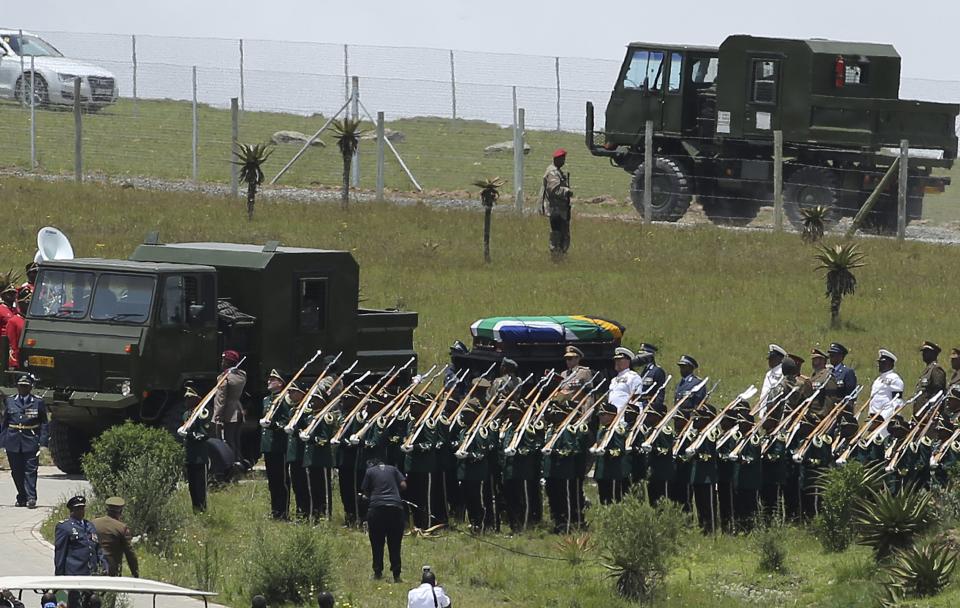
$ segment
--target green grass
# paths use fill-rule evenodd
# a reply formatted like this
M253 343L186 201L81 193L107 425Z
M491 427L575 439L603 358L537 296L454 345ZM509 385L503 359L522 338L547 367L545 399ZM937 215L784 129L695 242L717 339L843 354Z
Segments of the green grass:
M430 564L457 606L518 606L527 607L626 608L634 605L617 597L603 567L599 550L592 542L583 563L575 567L559 558L558 537L538 529L511 539L490 533L482 541L454 529L437 538L406 537L403 543L404 585L371 580L369 545L364 533L339 527L339 503L332 523L322 523L313 530L328 542L333 557L334 592L343 607L384 608L402 606L406 590L415 585L421 565ZM782 531L786 555L786 574L760 573L754 539L749 536L695 536L672 571L655 605L666 607L710 606L719 608L749 606L871 607L879 579L868 548L855 546L841 554L823 554L818 542L804 528L789 526ZM198 586L196 566L203 554L202 545L210 542L212 561L218 574L212 588L221 594L217 601L237 608L245 608L256 590L248 587L242 573L258 526L269 536L276 527L295 524L273 522L264 515L270 501L264 481L234 485L210 495L209 511L204 515L187 517L182 532L165 557L139 548L142 576L191 587ZM941 595L916 605L945 608L960 603L960 590L953 584ZM52 514L42 530L49 539L60 514ZM175 498L185 504L189 501L184 489ZM587 487L595 500L595 488Z

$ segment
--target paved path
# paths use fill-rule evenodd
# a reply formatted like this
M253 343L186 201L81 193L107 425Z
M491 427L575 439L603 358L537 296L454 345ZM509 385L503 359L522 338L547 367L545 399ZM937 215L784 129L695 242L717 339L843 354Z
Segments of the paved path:
M38 494L38 509L32 510L14 507L16 492L8 470L0 470L0 555L7 557L0 566L0 574L9 576L26 575L49 575L53 573L53 546L41 537L39 527L53 508L69 497L83 490L89 490L89 484L79 476L67 476L54 467L42 466L39 471ZM189 598L167 597L157 597L156 608L202 608L204 602ZM153 608L152 596L129 596L133 608ZM27 608L35 608L31 603L31 598L25 594L24 601Z

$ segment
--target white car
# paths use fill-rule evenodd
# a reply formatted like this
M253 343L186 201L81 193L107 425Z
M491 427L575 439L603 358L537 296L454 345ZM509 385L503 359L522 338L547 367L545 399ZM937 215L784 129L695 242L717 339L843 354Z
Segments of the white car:
M117 80L111 72L92 64L64 57L55 47L38 36L24 31L22 36L19 31L0 29L0 99L14 99L26 104L30 103L29 93L31 81L30 58L34 59L34 103L38 105L74 105L74 80L79 78L81 82L80 97L85 109L97 109L115 102L118 96Z

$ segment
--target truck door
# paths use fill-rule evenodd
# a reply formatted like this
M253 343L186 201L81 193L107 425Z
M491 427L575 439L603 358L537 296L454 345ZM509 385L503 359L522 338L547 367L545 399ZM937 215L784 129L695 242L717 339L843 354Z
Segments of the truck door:
M297 278L296 321L297 331L295 335L293 359L298 361L308 359L317 349L330 350L335 348L335 344L339 343L336 327L328 328L328 278L323 276L301 276Z
M680 134L683 128L684 106L684 98L693 91L688 92L683 82L683 74L685 65L684 56L678 52L672 52L670 56L668 77L664 89L661 117L662 131L671 134Z
M621 79L611 96L606 113L607 118L605 128L610 133L642 133L646 120L652 120L656 131L662 128L662 106L664 102L665 86L669 64L668 55L664 51L635 48L630 50L630 54L622 69Z
M218 370L219 356L217 338L217 308L214 276L210 274L177 274L164 276L161 283L159 310L153 343L157 381L173 388L172 383L178 381L181 376L195 376L199 374L215 374Z
M743 133L745 138L758 138L765 139L773 137L772 131L780 129L780 111L782 68L782 59L778 57L752 57L747 66L749 87L743 124Z

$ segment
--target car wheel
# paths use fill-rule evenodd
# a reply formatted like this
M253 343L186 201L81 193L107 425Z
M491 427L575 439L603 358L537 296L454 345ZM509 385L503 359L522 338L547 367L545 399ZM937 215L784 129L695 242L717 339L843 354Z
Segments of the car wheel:
M45 106L49 101L48 85L43 77L39 75L35 75L33 79L33 103L37 106ZM31 79L29 74L25 74L16 82L16 99L22 104L26 106L30 106L29 90ZM27 84L24 88L24 80Z

